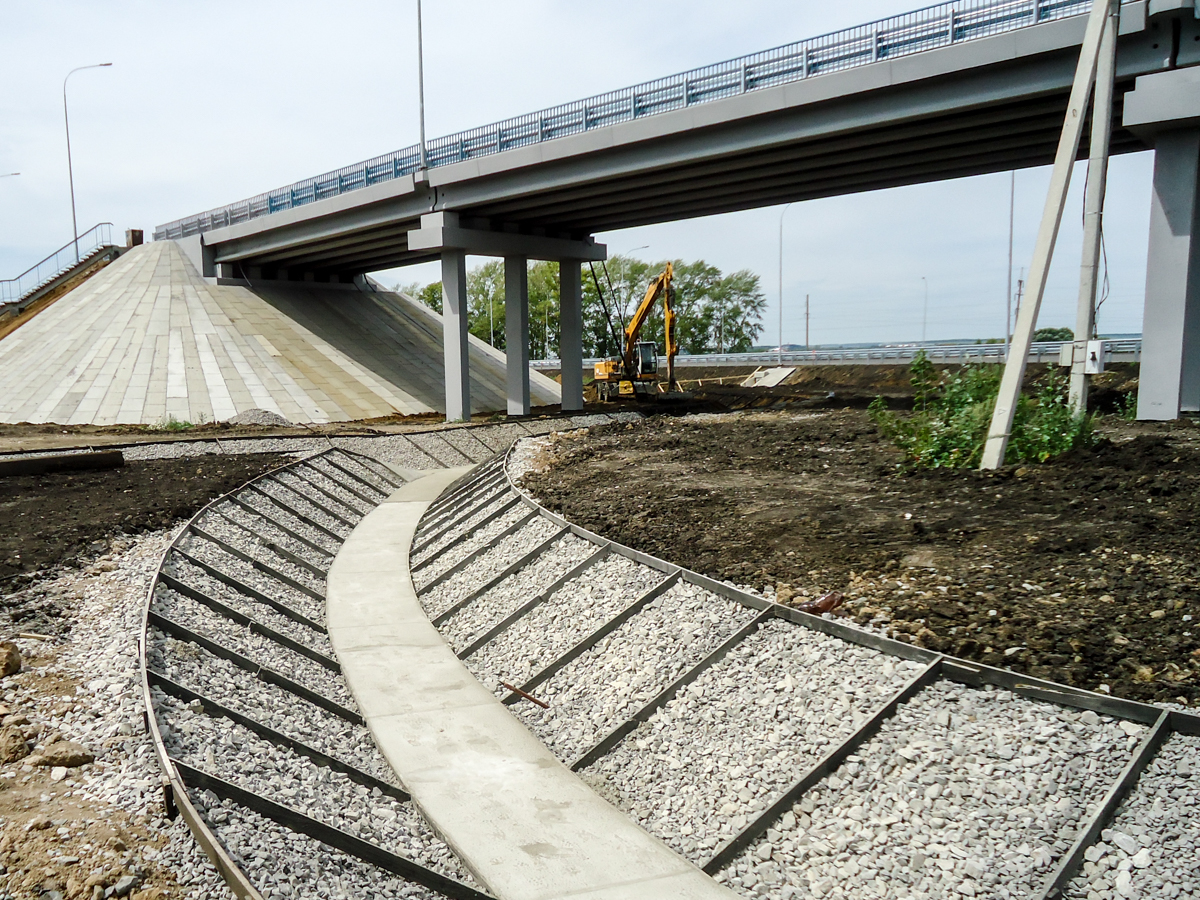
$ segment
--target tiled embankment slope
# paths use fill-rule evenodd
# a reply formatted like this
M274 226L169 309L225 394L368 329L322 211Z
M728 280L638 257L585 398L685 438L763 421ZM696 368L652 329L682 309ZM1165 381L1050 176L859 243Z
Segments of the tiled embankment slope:
M722 883L746 897L938 898L960 896L1041 898L1055 896L1123 898L1185 895L1196 882L1198 853L1182 864L1172 849L1200 846L1200 821L1190 812L1200 798L1199 718L973 665L785 608L573 528L514 490L503 467L492 463L439 499L422 517L408 559L424 612L465 665L557 757L639 824Z

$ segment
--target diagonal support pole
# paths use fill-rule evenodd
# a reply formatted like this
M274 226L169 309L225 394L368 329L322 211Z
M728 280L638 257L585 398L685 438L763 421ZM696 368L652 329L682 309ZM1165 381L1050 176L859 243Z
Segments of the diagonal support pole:
M982 458L981 470L996 469L1003 465L1019 398L1038 316L1066 202L1073 167L1079 150L1087 105L1096 76L1102 38L1108 19L1120 0L1095 0L1088 22L1056 156L1049 189L1030 270L1029 291L1018 316L1009 359L1006 363Z

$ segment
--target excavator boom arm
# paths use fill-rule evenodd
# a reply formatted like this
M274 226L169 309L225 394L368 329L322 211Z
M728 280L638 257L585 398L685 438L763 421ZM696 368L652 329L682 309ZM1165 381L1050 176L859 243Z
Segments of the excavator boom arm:
M668 262L665 271L651 282L643 299L625 331L626 343L624 350L624 363L627 371L633 371L633 359L634 347L641 329L645 323L650 311L660 296L665 294L669 296L670 288L673 277L673 265ZM670 314L669 305L666 313ZM670 346L666 349L670 352Z

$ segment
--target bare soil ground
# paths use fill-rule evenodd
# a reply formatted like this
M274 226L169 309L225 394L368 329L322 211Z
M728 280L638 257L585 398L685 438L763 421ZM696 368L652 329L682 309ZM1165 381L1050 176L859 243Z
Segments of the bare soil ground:
M849 598L841 613L921 646L1077 686L1146 701L1200 702L1200 428L1195 423L1133 424L1105 418L1101 445L1048 462L983 474L975 471L904 471L896 450L882 439L863 411L769 412L653 419L559 439L547 452L552 465L524 482L549 508L607 537L721 579L775 592L785 603L839 589Z

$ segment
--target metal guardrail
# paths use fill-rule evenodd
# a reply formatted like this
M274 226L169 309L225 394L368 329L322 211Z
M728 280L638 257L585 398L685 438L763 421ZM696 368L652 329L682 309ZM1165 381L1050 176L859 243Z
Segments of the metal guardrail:
M733 354L679 355L676 359L676 367L804 365L827 364L852 364L907 365L922 348L932 362L945 364L1004 363L1004 344L959 344L894 347L850 348L815 348L808 350L777 352L773 351ZM1113 362L1140 362L1142 339L1118 339L1104 342L1106 360ZM1040 363L1058 361L1064 341L1036 342L1031 346L1029 362ZM558 370L561 366L560 360L531 360L531 368L542 370ZM583 360L584 367L589 368L598 362L599 358Z
M596 96L435 139L427 144L428 166L439 167L766 88L1083 14L1091 8L1091 0L965 0L937 5ZM420 169L420 148L416 145L155 228L155 240L176 239L247 221L412 174Z
M100 223L64 246L15 278L0 281L0 306L19 302L82 262L94 256L100 251L114 246L112 238L113 223Z

